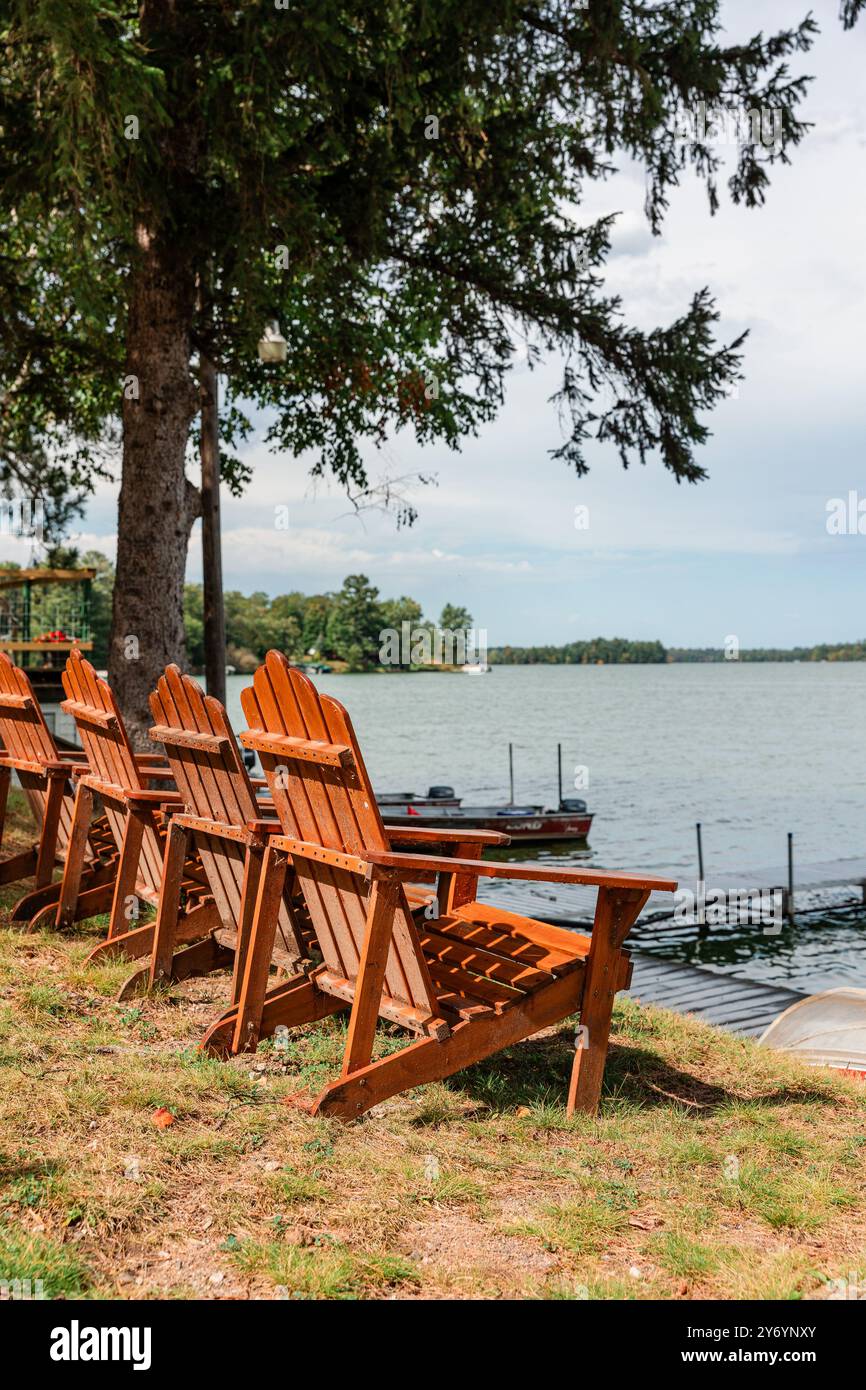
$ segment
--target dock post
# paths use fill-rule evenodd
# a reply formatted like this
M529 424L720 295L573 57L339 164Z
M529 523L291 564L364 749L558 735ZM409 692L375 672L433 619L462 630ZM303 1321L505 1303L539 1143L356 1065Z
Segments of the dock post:
M558 775L558 806L561 811L562 807L562 745L558 742L557 747Z
M698 897L699 903L696 915L696 921L700 933L706 933L705 902L704 884L705 885L703 852L702 843L702 826L699 821L696 826L698 861Z
M783 906L783 912L788 921L793 924L795 919L794 904L793 852L793 832L787 832L787 864L788 868L787 889Z
M510 786L509 805L514 805L514 781L513 758L513 744L510 742L508 746L509 760L509 782Z

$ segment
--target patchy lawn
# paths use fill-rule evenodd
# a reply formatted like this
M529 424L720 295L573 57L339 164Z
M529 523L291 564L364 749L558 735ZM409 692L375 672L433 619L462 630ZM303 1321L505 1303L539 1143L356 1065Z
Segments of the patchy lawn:
M866 1275L866 1087L793 1064L754 1045L658 1010L620 1001L600 1118L566 1120L563 1105L574 1029L553 1029L445 1082L393 1099L353 1126L311 1118L289 1102L298 1089L313 1090L338 1068L346 1025L334 1018L226 1065L199 1057L196 1042L227 996L227 976L192 982L158 997L119 1005L113 997L130 966L82 967L99 927L31 936L9 928L0 912L0 1280L41 1279L46 1297L267 1298L789 1298L827 1296L836 1280L860 1282ZM382 1028L381 1047L397 1045L397 1030Z

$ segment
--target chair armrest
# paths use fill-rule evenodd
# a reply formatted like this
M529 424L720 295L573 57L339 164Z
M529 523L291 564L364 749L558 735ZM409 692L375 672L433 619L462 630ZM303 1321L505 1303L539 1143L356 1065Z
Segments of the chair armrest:
M255 835L264 836L278 835L282 834L282 827L278 819L273 818L248 820L245 824L246 829Z
M491 878L581 884L591 886L673 892L677 886L677 881L649 875L560 868L544 865L532 865L409 854L380 851L367 851L365 857L374 868L398 870L407 876L419 872L438 872Z
M124 797L130 805L157 806L163 805L178 806L184 806L184 799L181 793L176 791L168 791L129 789L124 789Z
M501 832L472 830L448 830L433 828L411 828L386 824L383 829L392 840L407 842L430 843L459 843L489 845L506 845L510 843L510 836Z
M150 782L169 780L174 782L174 774L171 768L167 765L156 767L139 768L139 770L142 780Z

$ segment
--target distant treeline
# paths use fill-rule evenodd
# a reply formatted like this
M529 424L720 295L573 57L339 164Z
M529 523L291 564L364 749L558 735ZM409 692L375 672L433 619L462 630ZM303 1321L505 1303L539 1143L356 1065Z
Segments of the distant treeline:
M562 646L545 646L519 647L507 645L490 648L488 658L490 664L628 664L659 664L668 661L668 653L659 641L631 641L625 638L599 638L569 643Z
M788 649L759 648L741 649L736 652L723 648L666 648L659 641L631 641L620 638L597 638L558 646L549 645L528 647L502 646L489 649L490 664L656 664L685 662L708 663L735 659L746 662L801 661L866 661L866 640L844 644L826 644Z
M271 647L284 652L295 662L334 663L334 670L381 670L385 632L400 638L398 658L385 656L386 665L417 668L429 665L436 634L459 632L475 633L472 615L463 607L446 603L437 619L426 618L419 602L407 596L385 599L365 575L349 575L340 589L309 596L298 591L272 597L265 593L225 592L227 662L243 673L253 671ZM660 664L678 662L722 662L733 655L724 648L666 648L661 642L598 637L562 645L520 646L504 645L488 649L487 658L491 664ZM91 619L94 664L107 666L114 574L113 565L101 552L80 553L72 547L54 547L43 562L50 567L90 566L97 572L92 587ZM866 661L865 640L787 649L763 648L740 649L736 658L742 661ZM203 594L201 584L188 584L185 589L184 614L189 666L196 671L204 666ZM19 568L15 562L3 561L5 568Z
M866 639L856 642L841 644L821 644L811 647L799 647L788 649L764 648L740 649L737 660L748 662L782 662L857 661L866 660ZM668 648L667 659L672 662L719 662L730 658L723 649L713 648L694 649L682 648Z

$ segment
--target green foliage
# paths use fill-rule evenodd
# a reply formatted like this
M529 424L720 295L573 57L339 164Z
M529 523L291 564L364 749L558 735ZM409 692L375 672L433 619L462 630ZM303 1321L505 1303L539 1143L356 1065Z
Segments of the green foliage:
M707 290L698 290L673 323L645 332L629 326L602 282L614 216L582 224L566 210L580 208L587 182L604 180L617 157L645 164L650 226L658 232L671 190L690 169L705 183L713 210L718 202L719 152L699 137L682 142L676 119L704 102L748 109L779 108L782 124L780 144L743 143L727 187L733 200L751 207L764 201L773 164L787 161L807 128L796 116L808 79L790 76L786 59L809 48L818 29L812 17L774 34L723 42L719 0L665 0L657 4L496 0L323 0L317 6L146 0L132 8L113 0L7 0L1 15L0 152L0 481L49 497L52 525L61 528L106 464L126 373L135 369L139 329L127 313L141 247L163 242L178 262L199 268L201 290L189 322L164 324L167 348L189 339L191 376L205 347L229 380L221 421L228 485L238 491L247 478L233 451L250 428L249 406L273 407L267 442L294 455L312 449L317 472L330 472L356 497L370 494L363 447L402 427L455 447L499 410L518 335L528 341L530 365L554 349L567 359L559 399L569 427L555 454L585 473L587 440L609 441L625 463L655 450L679 480L704 476L695 454L709 433L701 418L738 378L740 338L721 348L714 342L715 307ZM262 366L255 348L266 319L278 319L291 348L285 366ZM862 0L843 0L843 23L853 26ZM397 497L397 517L411 521L414 509Z
M489 658L491 664L511 664L518 665L541 664L640 664L663 663L667 660L667 652L659 641L632 641L625 639L599 637L588 641L578 641L559 646L516 647L503 646L490 649Z
M632 641L620 638L599 638L588 641L579 641L558 646L550 645L530 647L502 646L489 649L490 664L528 665L533 664L639 664L692 662L697 663L720 662L731 659L722 648L689 649L685 648L666 648L658 641ZM866 660L866 640L841 644L820 644L810 648L799 647L789 649L759 648L739 650L737 660L748 662L773 661L851 661Z
M740 649L737 659L745 662L768 661L806 662L827 661L855 661L866 660L866 639L848 643L820 644L810 647L798 647L786 649L767 648ZM674 662L718 662L731 659L723 649L713 648L693 649L669 648L668 659Z
M446 603L442 610L439 621L440 628L449 631L469 631L473 626L472 616L465 607L450 604Z
M342 653L351 670L370 668L378 663L380 635L384 625L382 610L378 600L379 591L362 575L351 575L345 580L342 588L336 596L328 619L327 640L331 648Z
M465 606L444 604L438 624L425 620L421 604L407 596L384 600L365 575L348 576L339 592L307 596L297 591L271 598L259 591L248 596L232 590L225 595L228 661L243 672L253 671L272 647L286 653L292 661L321 660L345 661L353 671L376 668L383 630L392 629L400 635L402 622L409 622L413 638L422 630L469 631L474 622ZM562 664L655 664L669 662L713 662L726 660L723 649L666 648L661 642L599 637L591 640L527 647L504 645L488 649L490 663L502 665ZM97 667L106 663L114 573L112 564L98 552L64 552L52 551L53 563L78 563L98 570L92 591L93 660ZM866 660L866 639L842 644L820 644L810 648L740 650L739 661L839 661ZM193 670L204 668L202 585L185 585L184 610L189 665Z

